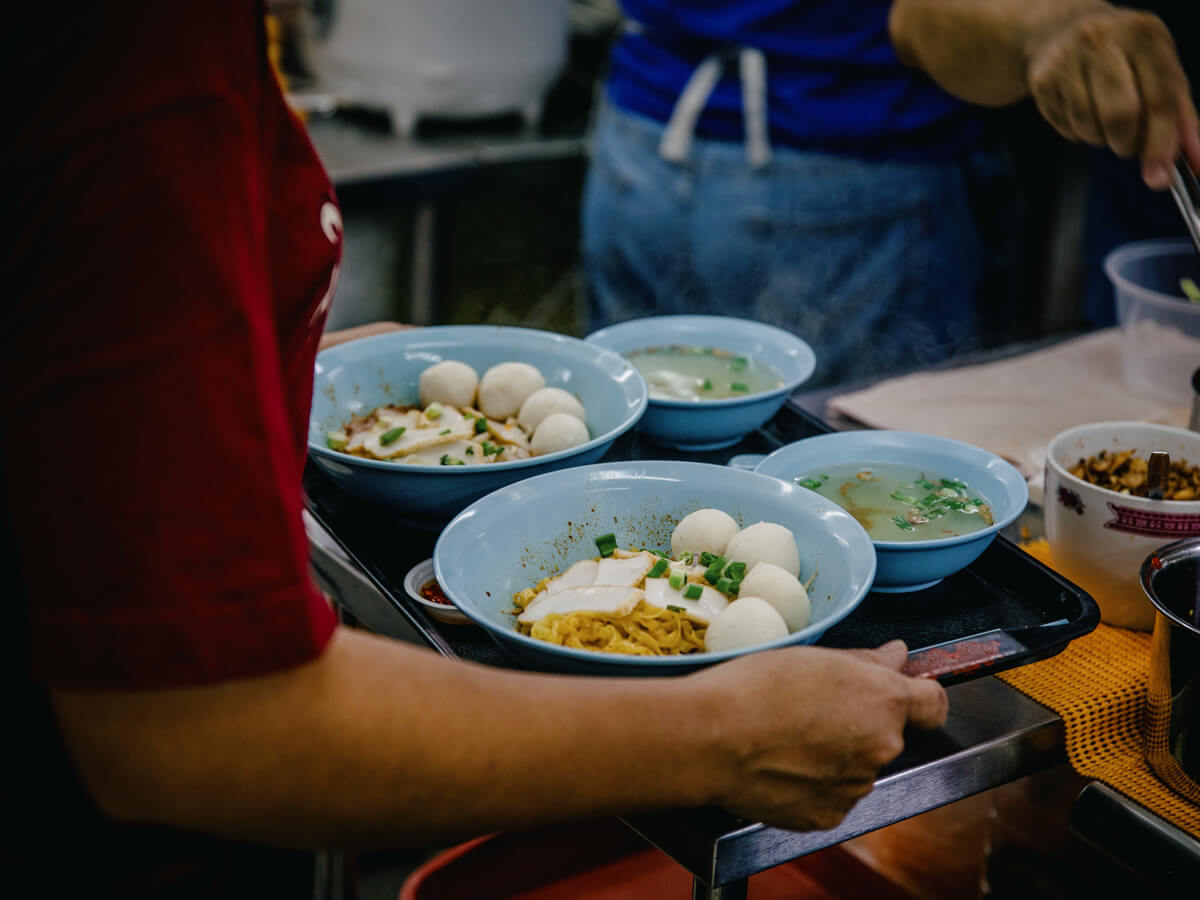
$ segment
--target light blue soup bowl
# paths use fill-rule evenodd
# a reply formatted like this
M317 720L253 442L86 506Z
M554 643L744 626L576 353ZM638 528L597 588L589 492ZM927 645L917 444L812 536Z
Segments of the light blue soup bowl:
M317 357L308 440L309 457L345 491L385 507L405 521L418 527L438 528L468 504L495 489L535 474L598 461L618 436L632 427L647 408L647 389L641 374L619 355L574 338L550 332L503 326L440 326L393 332L343 344L321 352ZM473 366L481 377L490 366L507 361L527 362L541 371L548 386L561 387L578 396L585 407L591 440L577 447L529 459L470 467L431 467L367 459L329 449L325 435L354 416L386 403L417 403L419 374L428 366L445 359L459 360Z
M662 675L683 673L754 650L815 642L827 628L845 618L866 595L875 571L875 555L866 532L850 515L828 500L795 485L747 471L703 463L660 461L602 463L546 474L504 487L467 507L443 531L433 552L436 576L450 600L517 658L537 668L592 674ZM723 509L745 526L761 521L777 522L792 530L800 552L802 581L817 573L811 589L812 624L778 641L739 651L651 657L630 656L561 647L520 634L516 628L512 595L580 560L597 556L595 537L613 532L620 548L640 547L668 551L674 525L689 512L708 506Z
M777 449L755 465L753 471L793 483L798 478L820 475L823 468L851 465L869 466L889 463L927 468L930 473L964 482L972 493L979 495L992 507L993 525L965 535L910 542L873 540L878 564L873 591L904 592L926 588L969 565L988 547L999 531L1014 521L1025 508L1029 497L1026 481L1015 467L996 454L967 443L926 434L884 430L860 430L809 437Z
M813 374L817 360L809 344L787 331L748 319L717 316L681 315L652 317L631 320L596 331L584 338L588 342L626 355L632 351L668 345L713 347L753 358L774 370L782 383L778 388L741 397L696 401L651 398L647 412L638 424L638 430L662 445L688 450L707 450L730 446L772 418L790 394Z

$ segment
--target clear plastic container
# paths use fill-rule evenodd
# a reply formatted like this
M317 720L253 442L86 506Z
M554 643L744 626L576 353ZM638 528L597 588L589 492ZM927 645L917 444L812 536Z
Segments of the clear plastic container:
M1190 278L1200 285L1200 256L1188 238L1140 241L1124 245L1110 252L1104 260L1104 270L1114 286L1118 322L1122 330L1121 358L1125 377L1130 384L1155 390L1166 405L1188 408L1191 400L1191 377L1200 361L1200 304L1193 303L1184 296L1180 283L1182 278Z

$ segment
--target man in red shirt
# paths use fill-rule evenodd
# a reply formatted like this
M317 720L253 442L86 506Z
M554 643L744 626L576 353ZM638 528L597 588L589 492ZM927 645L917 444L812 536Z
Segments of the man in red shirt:
M762 655L684 679L630 681L537 676L451 663L428 651L343 628L309 581L300 489L314 354L335 279L342 230L334 197L302 128L286 108L266 60L260 5L222 0L179 11L156 3L22 5L4 23L8 82L38 86L10 97L0 170L10 230L0 257L6 293L2 355L4 552L15 627L9 629L18 714L18 860L36 870L47 896L78 888L95 895L283 895L283 881L266 890L243 879L242 848L431 844L499 828L664 807L714 803L786 826L822 828L839 820L901 747L903 727L939 725L947 707L941 687L901 676L902 644L860 653L808 649ZM637 729L624 726L631 705L641 710Z

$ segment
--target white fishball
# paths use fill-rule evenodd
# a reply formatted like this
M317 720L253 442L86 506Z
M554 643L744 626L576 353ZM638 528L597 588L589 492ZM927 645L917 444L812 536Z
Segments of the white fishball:
M445 360L424 369L419 378L419 402L423 410L436 401L444 406L452 406L461 408L473 406L479 381L477 373L471 366L456 360Z
M678 559L683 552L699 553L708 552L718 555L723 555L730 540L739 530L740 526L730 515L721 510L713 508L706 508L692 512L679 521L671 535L671 553L673 558Z
M763 598L754 596L741 596L712 618L707 628L705 639L706 650L714 653L751 647L780 639L788 635L788 627L780 613Z
M527 363L505 362L489 368L480 379L478 391L479 409L488 417L502 421L516 415L524 401L532 394L545 385L544 377L536 367Z
M745 562L747 575L760 562L771 562L798 578L800 570L799 552L794 537L789 529L779 524L764 522L759 522L745 528L730 539L724 555L730 562L737 561Z
M803 584L789 572L772 563L760 562L745 575L741 583L740 592L762 598L781 614L790 633L807 626L811 619L811 608L810 599Z
M586 425L579 419L567 413L553 413L544 418L535 432L531 441L531 449L534 456L544 455L577 446L587 442L590 438Z
M554 413L563 413L574 416L582 421L587 422L584 406L576 397L564 389L552 387L544 387L532 393L522 404L518 413L518 423L530 433L534 432L542 421L548 416Z

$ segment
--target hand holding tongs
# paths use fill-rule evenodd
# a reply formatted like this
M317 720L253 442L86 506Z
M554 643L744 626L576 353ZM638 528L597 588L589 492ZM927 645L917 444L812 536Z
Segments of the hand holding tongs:
M1186 161L1181 158L1176 161L1171 177L1170 187L1176 203L1179 208L1197 251L1200 252L1200 184Z

